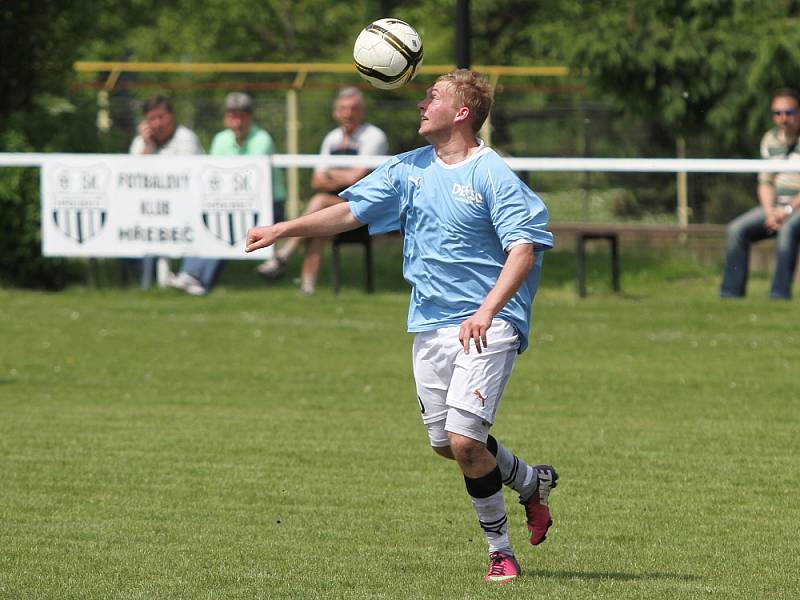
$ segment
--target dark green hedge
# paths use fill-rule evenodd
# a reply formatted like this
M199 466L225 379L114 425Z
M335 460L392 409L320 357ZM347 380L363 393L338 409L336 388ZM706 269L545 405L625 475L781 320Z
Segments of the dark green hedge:
M82 277L85 270L83 262L43 257L41 252L39 168L0 168L0 285L48 289L60 289L70 282ZM53 97L30 110L15 112L0 124L0 152L102 152L103 148L94 125L94 108L90 102L82 108Z

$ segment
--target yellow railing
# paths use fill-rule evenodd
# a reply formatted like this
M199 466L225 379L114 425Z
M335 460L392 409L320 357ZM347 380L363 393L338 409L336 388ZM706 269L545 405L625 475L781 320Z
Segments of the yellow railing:
M275 74L296 73L295 85L300 88L306 76L313 73L343 73L356 74L353 64L329 63L209 63L137 62L79 61L73 65L76 72L109 72L109 77L106 82L106 88L112 90L122 72L154 73L270 73ZM502 76L529 77L564 77L570 74L567 66L519 66L475 65L471 68L487 75L495 82ZM419 73L428 74L437 74L449 72L454 69L454 65L423 65Z
M303 87L309 74L357 74L353 64L316 63L212 63L79 61L74 64L74 70L79 73L109 73L99 97L100 104L107 105L109 91L113 90L123 72L150 73L201 73L210 74L231 73L294 74L294 80L286 86L287 123L287 153L296 155L299 151L298 101L297 91ZM501 76L524 77L566 77L571 73L566 66L517 66L473 65L473 69L488 76L492 84L496 86ZM288 216L296 216L299 210L299 181L297 168L289 168L287 174ZM453 70L455 65L423 65L419 72L423 74L442 74ZM491 142L491 127L488 118L481 133L487 144Z

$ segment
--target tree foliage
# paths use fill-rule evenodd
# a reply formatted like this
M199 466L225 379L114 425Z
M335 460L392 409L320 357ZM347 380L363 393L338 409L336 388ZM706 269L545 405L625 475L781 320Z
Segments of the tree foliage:
M800 1L789 0L472 0L472 59L475 64L527 65L568 63L591 86L584 98L600 99L616 109L610 132L639 127L638 139L651 139L646 153L671 152L678 136L688 139L690 155L752 156L759 136L768 124L767 110L770 90L787 85L800 86ZM174 0L167 2L152 0L31 0L27 2L0 2L0 151L102 151L112 147L110 137L97 135L92 105L83 105L69 89L75 60L231 62L350 62L353 39L367 22L392 15L414 24L424 38L426 64L453 64L455 0ZM58 286L60 282L42 275L45 263L37 255L38 196L32 175L8 170L0 173L0 227L20 237L6 236L0 277L26 283L39 279ZM327 126L328 104L314 116L305 132ZM543 102L541 96L516 96L517 102ZM407 115L395 115L396 126L408 128ZM303 143L318 144L316 132ZM21 265L34 265L26 276Z
M760 0L654 0L650 2L626 0L620 2L569 2L576 29L568 58L575 69L584 69L594 87L619 106L679 135L715 136L723 146L731 146L761 131L771 90L788 85L800 85L800 32L797 3L792 1Z

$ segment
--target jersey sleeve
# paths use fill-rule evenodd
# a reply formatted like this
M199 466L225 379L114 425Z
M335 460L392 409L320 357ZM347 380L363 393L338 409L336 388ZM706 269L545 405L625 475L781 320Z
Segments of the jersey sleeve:
M547 209L541 199L512 172L509 169L506 173L495 171L488 174L488 189L489 208L493 224L504 249L508 250L512 244L523 240L533 243L537 249L548 249L553 247L553 234L547 230L549 218Z
M368 225L371 234L383 233L398 230L400 226L400 204L401 192L392 178L392 161L388 161L342 192L340 196L347 200L354 216L360 221Z

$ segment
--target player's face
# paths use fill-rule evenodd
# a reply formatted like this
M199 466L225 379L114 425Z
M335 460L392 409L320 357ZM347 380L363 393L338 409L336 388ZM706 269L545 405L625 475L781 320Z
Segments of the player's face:
M153 139L160 145L169 140L175 130L176 122L174 115L163 105L159 105L145 114L145 121L150 130Z
M794 138L800 130L800 108L796 100L791 97L779 96L773 99L771 106L774 124L787 135Z
M233 131L237 140L241 142L248 135L252 122L252 114L246 111L234 110L225 112L225 126Z
M336 120L348 134L352 133L363 121L365 114L364 107L360 99L356 96L341 98L335 102L333 115Z
M417 104L420 112L420 122L419 133L427 139L442 133L449 133L455 122L457 111L454 98L451 93L449 84L445 82L438 82L428 89L424 99Z

